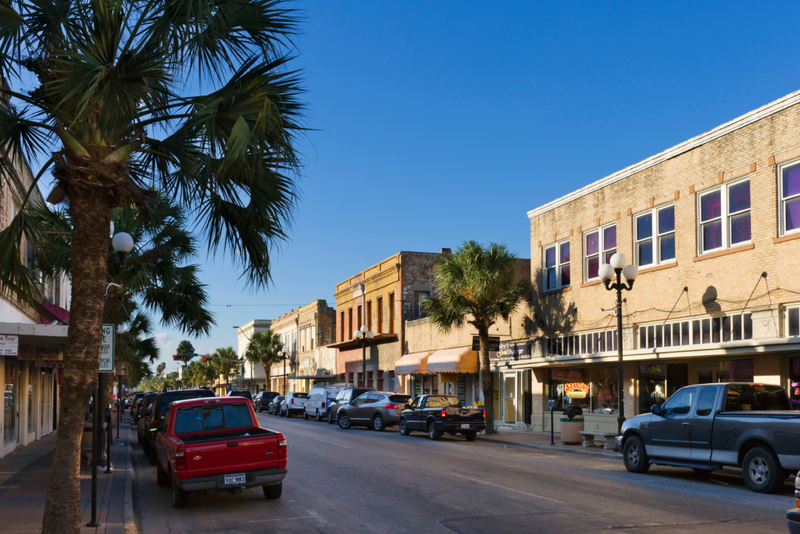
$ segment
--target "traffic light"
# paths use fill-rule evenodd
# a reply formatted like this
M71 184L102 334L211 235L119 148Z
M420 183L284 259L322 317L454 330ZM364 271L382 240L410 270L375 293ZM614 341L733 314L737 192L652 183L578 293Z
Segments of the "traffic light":
M203 361L211 360L210 359L208 356L203 356L202 360L203 358Z
M177 355L173 355L173 360L178 360L179 358L179 356Z

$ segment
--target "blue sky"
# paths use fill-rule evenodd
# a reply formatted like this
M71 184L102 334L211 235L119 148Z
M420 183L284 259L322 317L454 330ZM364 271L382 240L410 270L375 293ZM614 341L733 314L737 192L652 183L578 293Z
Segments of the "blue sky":
M223 258L200 258L218 325L208 337L191 340L201 353L237 343L234 325L278 316L319 297L332 302L335 284L399 250L433 251L469 240L504 242L521 257L530 257L527 211L800 88L800 48L794 38L800 7L797 3L680 2L646 3L431 2L418 3L299 1L306 18L298 44L296 67L304 70L311 133L299 145L306 163L300 182L302 195L288 241L273 258L273 287L253 294L230 261ZM175 367L170 356L182 336L178 331L158 329L158 336L169 370Z

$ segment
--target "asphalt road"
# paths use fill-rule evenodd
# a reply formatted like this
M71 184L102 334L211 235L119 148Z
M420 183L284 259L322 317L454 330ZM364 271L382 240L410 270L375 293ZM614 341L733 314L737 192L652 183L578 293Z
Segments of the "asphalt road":
M285 433L288 444L288 474L283 484L283 498L268 502L260 489L246 490L236 497L226 493L192 494L190 508L179 510L172 509L169 489L157 486L154 471L136 443L133 449L135 471L134 502L140 532L151 533L398 533L560 533L612 531L626 533L751 533L786 532L785 512L795 504L789 483L779 495L761 495L747 491L739 474L732 470L700 478L688 470L653 467L647 475L628 474L621 461L584 455L516 447L446 436L436 443L420 432L404 438L393 427L382 433L357 427L346 431L329 424L259 414L262 426Z

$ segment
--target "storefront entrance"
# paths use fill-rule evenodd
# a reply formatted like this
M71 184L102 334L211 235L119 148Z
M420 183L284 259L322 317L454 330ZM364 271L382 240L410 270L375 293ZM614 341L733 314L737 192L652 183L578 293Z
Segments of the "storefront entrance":
M20 404L19 391L19 377L16 361L6 357L5 368L4 408L3 435L3 443L4 447L13 450L14 445L19 442L19 408Z
M516 390L517 378L516 373L507 373L503 375L503 422L506 424L512 425L516 424L517 400Z

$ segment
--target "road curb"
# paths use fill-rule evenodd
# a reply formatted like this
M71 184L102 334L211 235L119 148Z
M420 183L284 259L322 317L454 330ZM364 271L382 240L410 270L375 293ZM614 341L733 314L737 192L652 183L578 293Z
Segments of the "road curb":
M583 447L579 448L567 448L551 445L543 445L514 442L509 442L499 439L497 439L483 435L479 435L477 440L508 446L544 450L552 452L574 454L578 454L601 458L622 460L621 456L617 453L594 452L594 451L583 450Z
M130 428L128 432L127 447L128 465L126 473L126 477L124 493L123 510L123 534L138 534L138 530L135 523L134 513L133 492L133 479L134 475L133 464L133 454L130 437Z

